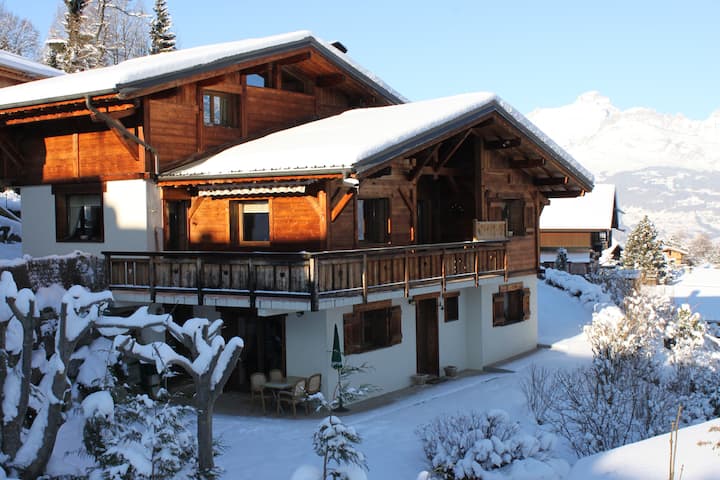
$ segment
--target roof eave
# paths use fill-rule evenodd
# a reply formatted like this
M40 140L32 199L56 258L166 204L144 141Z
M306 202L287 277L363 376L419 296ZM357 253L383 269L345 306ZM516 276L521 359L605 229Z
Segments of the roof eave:
M243 179L256 178L260 179L270 177L317 176L331 175L336 174L340 176L348 174L351 169L342 167L332 167L328 168L313 168L289 170L277 170L257 172L240 172L210 175L206 174L178 175L164 174L158 176L158 182L186 182L190 183L197 181Z
M354 68L347 62L335 61L334 58L339 58L335 52L312 36L304 37L304 38L281 44L241 53L220 59L215 61L194 66L162 75L117 85L117 90L122 98L131 98L135 92L142 91L166 83L170 83L191 76L213 70L226 68L236 64L260 59L264 57L286 53L305 47L312 47L321 52L331 61L356 81L380 93L387 99L396 103L405 103L406 100L394 92L386 88L358 70Z
M118 94L118 89L104 89L102 90L91 91L78 96L75 94L62 96L48 97L41 99L36 99L31 101L11 103L2 105L1 110L7 110L21 107L40 106L46 104L57 103L72 100L76 100L84 102L86 96L92 97L111 94Z

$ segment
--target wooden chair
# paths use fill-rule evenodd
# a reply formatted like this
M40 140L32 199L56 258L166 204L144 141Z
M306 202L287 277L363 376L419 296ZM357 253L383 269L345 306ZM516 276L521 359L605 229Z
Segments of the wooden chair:
M296 415L296 405L305 402L306 398L306 393L305 389L306 383L306 379L302 378L296 382L289 391L282 391L278 392L277 401L277 414L280 415L281 404L285 403L292 406L293 416L294 418Z
M263 413L265 413L264 386L267 381L265 374L261 372L256 372L251 375L250 378L251 404L255 399L255 397L259 395L261 402Z
M309 397L321 391L321 373L316 373L307 378L307 385L305 390L306 394L306 397ZM309 408L311 403L308 398L306 398L305 404L306 414L309 414Z
M269 380L272 382L279 382L283 380L284 376L281 370L279 369L273 369L269 371Z

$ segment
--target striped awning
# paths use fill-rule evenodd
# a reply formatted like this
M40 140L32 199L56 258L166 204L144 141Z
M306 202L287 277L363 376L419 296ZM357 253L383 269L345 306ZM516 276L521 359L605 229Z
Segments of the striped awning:
M290 194L304 194L308 185L314 182L314 180L301 180L299 181L271 182L243 183L220 184L200 185L198 188L198 196L203 197L228 197L251 196L267 195Z

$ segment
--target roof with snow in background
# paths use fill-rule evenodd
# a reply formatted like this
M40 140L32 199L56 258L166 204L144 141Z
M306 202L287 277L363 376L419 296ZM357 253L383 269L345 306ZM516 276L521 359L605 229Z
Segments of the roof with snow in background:
M231 147L219 153L163 174L160 179L167 180L220 178L278 175L362 172L432 141L461 127L469 126L492 113L498 113L550 154L583 183L592 186L594 177L571 156L510 105L493 93L480 92L390 106L355 109L330 117L291 128Z
M552 199L550 204L544 208L540 217L540 230L586 230L590 231L607 230L618 227L614 221L616 209L616 190L614 184L597 184L592 191L581 197L571 198L560 198Z
M40 78L55 77L65 75L65 72L31 60L7 51L0 50L0 68L12 70L33 78Z
M0 90L0 108L11 108L74 99L81 97L116 93L130 97L134 91L176 80L192 75L223 68L235 64L304 47L313 47L332 60L350 76L396 102L405 102L405 98L369 71L362 67L331 44L316 37L309 31L299 31L284 34L192 48L131 59L115 65L14 86Z

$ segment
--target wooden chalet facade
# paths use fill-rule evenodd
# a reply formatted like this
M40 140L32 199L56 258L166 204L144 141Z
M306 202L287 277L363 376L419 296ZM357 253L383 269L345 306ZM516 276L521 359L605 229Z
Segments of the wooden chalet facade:
M575 274L585 274L598 267L598 263L604 251L613 245L613 230L619 228L619 210L615 185L609 184L597 184L593 191L581 197L555 200L544 210L540 220L540 234L541 264L547 267L553 267L559 248L566 249L568 256L568 270Z
M58 70L6 51L0 49L0 88L45 78L59 76L65 73Z
M439 374L441 365L478 369L535 347L537 330L535 277L539 260L538 216L551 197L573 197L592 189L592 176L500 98L485 93L410 103L339 50L304 31L291 34L175 52L126 62L117 66L0 90L0 150L4 180L22 188L25 253L36 255L82 250L106 255L110 287L119 301L163 304L176 315L223 316L230 334L240 334L247 343L233 388L245 386L250 372L278 367L290 375L324 374L323 391L330 394L332 330L338 325L350 363L370 362L376 369L367 380L388 391L407 386L415 373Z

